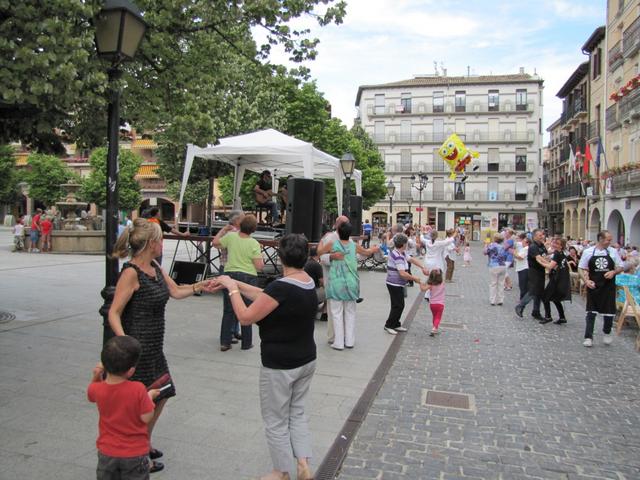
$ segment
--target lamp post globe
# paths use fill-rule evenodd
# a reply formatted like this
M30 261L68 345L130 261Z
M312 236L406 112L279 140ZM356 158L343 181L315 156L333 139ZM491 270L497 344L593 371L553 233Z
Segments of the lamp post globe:
M343 154L340 160L340 164L346 181L344 198L343 207L343 214L350 218L351 218L350 211L350 199L351 195L350 191L351 183L351 177L355 168L355 164L356 162L354 157L349 151Z
M98 56L110 63L108 70L110 93L108 109L108 130L107 134L108 144L106 182L105 255L105 286L101 292L104 302L99 312L103 317L103 344L113 335L108 322L108 312L112 302L119 269L118 259L110 257L116 241L118 222L118 148L120 92L115 82L120 77L119 65L124 61L133 59L146 31L147 26L138 8L129 0L106 0L95 20L95 43Z

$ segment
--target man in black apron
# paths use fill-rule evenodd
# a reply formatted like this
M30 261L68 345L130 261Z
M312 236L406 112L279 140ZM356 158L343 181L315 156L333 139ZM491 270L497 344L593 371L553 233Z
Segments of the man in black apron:
M529 247L527 259L528 263L528 291L515 307L516 316L523 318L523 312L527 304L533 300L533 304L532 317L539 321L543 321L540 310L541 299L543 295L545 286L545 268L547 251L544 244L544 232L540 229L535 229L532 233L532 242Z
M610 245L612 238L611 234L606 230L598 233L596 246L584 249L579 265L579 271L587 288L586 323L584 346L589 347L593 346L593 333L597 314L602 315L604 320L603 332L604 336L603 342L608 346L612 341L611 329L616 311L616 298L615 275L623 271L622 264L616 251Z

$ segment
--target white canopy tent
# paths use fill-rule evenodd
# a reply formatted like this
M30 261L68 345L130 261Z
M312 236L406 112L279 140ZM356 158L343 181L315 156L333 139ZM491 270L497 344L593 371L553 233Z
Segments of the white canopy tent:
M268 129L247 134L219 139L221 143L201 148L188 143L180 195L180 205L182 203L190 172L195 158L220 161L234 166L234 208L240 208L239 190L246 170L257 172L271 170L273 180L273 190L278 191L278 178L288 176L310 178L334 178L337 192L342 192L343 184L343 173L338 159L317 149L311 144L286 135L274 129ZM354 170L353 177L356 184L356 194L362 196L362 174L360 170ZM338 211L342 212L342 195L337 195Z

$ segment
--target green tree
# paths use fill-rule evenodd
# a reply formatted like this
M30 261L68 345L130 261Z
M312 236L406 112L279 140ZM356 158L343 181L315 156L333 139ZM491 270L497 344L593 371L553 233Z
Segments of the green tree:
M118 158L119 168L118 185L119 205L120 209L129 211L139 208L142 199L139 185L135 178L143 159L129 150L120 149ZM93 171L83 180L79 195L84 201L95 204L102 208L106 208L106 171L107 149L103 147L93 150L89 160Z
M55 156L35 153L28 156L27 163L27 170L22 174L22 178L29 186L29 197L40 201L49 207L62 199L64 193L60 185L66 183L73 178L72 172L61 159Z
M18 175L15 164L14 150L8 145L0 145L0 202L5 203L12 203L16 200L17 194Z
M315 58L318 39L310 38L308 29L295 30L289 24L299 17L314 17L320 25L340 24L345 14L346 2L330 0L285 0L241 2L194 2L190 0L136 0L149 26L135 61L124 64L120 86L126 93L122 99L122 118L137 126L164 131L180 145L191 143L203 145L222 136L268 124L258 111L261 107L277 105L271 88L262 88L274 79L290 76L304 78L309 72L304 68L289 70L269 63L271 46L282 45L292 61L299 62ZM0 143L19 139L41 151L59 151L61 145L53 129L62 127L70 140L87 147L104 144L105 129L94 126L105 125L107 66L97 57L93 43L93 20L103 3L98 0L24 0L17 2L0 0L0 19L0 26ZM256 45L251 29L267 31L267 39L264 45ZM322 5L323 13L314 12L317 5ZM188 143L179 137L188 132Z

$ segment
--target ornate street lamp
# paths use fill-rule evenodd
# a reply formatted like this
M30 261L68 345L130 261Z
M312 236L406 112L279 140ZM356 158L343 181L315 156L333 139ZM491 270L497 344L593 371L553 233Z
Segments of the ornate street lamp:
M419 216L419 227L422 227L421 217L422 211L422 191L427 187L428 176L422 172L419 172L417 179L417 184L416 181L416 176L414 175L411 176L412 188L416 188L419 192L419 210L418 208Z
M355 158L350 152L346 152L340 160L341 167L346 180L345 192L345 198L343 208L343 214L350 218L350 189L351 177L353 173L355 166Z
M413 224L413 220L411 210L411 208L413 201L412 195L407 198L408 209L409 211L409 215L411 219L411 224Z
M118 260L110 257L117 238L118 216L118 176L119 170L118 159L119 112L120 92L115 82L120 76L119 66L121 62L133 59L146 31L147 26L138 8L129 0L106 0L95 21L95 42L98 56L110 62L108 73L110 89L110 97L108 109L108 143L106 185L106 218L105 233L106 237L105 268L105 286L101 293L105 302L99 311L103 318L103 343L113 335L108 322L108 312L112 302L119 269Z
M392 226L393 224L392 210L393 204L393 197L395 193L396 188L391 179L388 183L387 186L387 193L389 197L390 206L389 209L389 226Z

